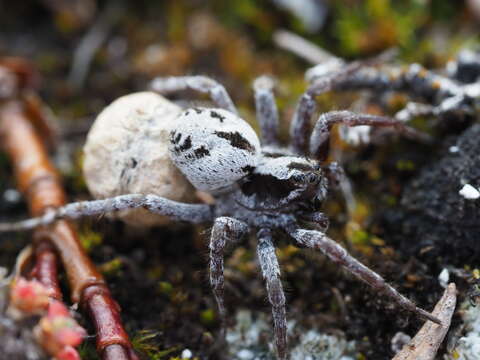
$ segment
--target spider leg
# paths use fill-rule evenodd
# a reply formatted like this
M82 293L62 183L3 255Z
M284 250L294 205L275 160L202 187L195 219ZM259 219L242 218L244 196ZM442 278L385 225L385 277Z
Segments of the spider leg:
M42 216L17 222L7 223L0 223L0 232L27 230L43 225L48 225L60 219L75 219L123 210L138 208L144 208L156 214L167 216L173 219L195 223L201 223L213 220L213 213L212 209L209 205L201 204L190 204L178 202L154 195L129 194L100 200L84 201L71 203L58 208L49 210Z
M290 126L291 150L295 153L303 155L307 154L308 150L307 148L308 144L308 135L310 131L310 121L316 109L316 103L313 95L307 90L300 98L294 113L292 121Z
M332 111L320 115L315 125L310 138L310 152L312 156L320 160L326 160L329 150L330 130L334 124L339 123L349 126L365 125L383 127L392 127L407 137L423 141L429 141L430 137L426 134L420 132L406 125L400 121L389 117L364 114L359 114L348 111Z
M285 306L286 302L284 293L280 277L280 270L272 240L272 236L270 230L262 229L258 233L258 245L257 252L260 265L263 276L266 282L266 287L269 301L272 307L272 313L274 324L274 334L278 358L284 360L287 358L287 333L286 310Z
M426 69L422 66L414 63L406 67L401 67L389 66L380 68L374 67L364 67L358 71L351 72L346 76L339 77L326 91L350 91L354 90L389 91L394 91L403 92L411 96L427 100L435 99L440 101L448 97L455 96L463 93L462 86L449 78L435 73ZM326 89L322 84L322 78L310 77L311 84L311 88L319 87ZM317 94L322 93L317 91Z
M451 112L458 112L466 114L473 114L474 110L469 104L472 98L465 94L456 95L448 97L441 101L439 105L434 106L415 102L408 102L405 108L397 112L394 117L398 120L403 122L407 122L416 117L421 116L441 116Z
M305 213L300 213L298 216L299 219L305 221L312 223L315 229L322 232L326 232L328 230L330 222L328 216L326 215L322 212L309 212Z
M425 104L414 102L408 102L404 108L396 113L394 117L396 119L403 122L408 122L414 118L420 116L438 115L439 111L437 107Z
M212 231L210 241L210 282L212 289L218 308L222 326L221 331L221 338L224 339L226 327L226 312L224 302L224 249L227 241L234 242L238 241L247 233L249 228L247 224L234 218L224 217L220 217L215 220Z
M337 243L322 233L314 230L297 229L289 234L299 243L313 249L319 250L336 263L344 267L344 268L369 285L375 290L388 296L401 307L416 314L422 318L429 320L441 325L441 321L430 313L418 307L411 301L402 295L385 281L381 276L361 263L353 257L342 247Z
M343 168L338 162L332 162L323 168L326 170L326 175L329 181L329 184L339 187L343 196L349 213L352 214L356 207L356 202L354 194L353 195L352 185Z
M278 145L278 136L279 118L278 111L273 93L274 83L273 79L267 76L262 76L255 79L253 86L254 90L256 113L257 119L258 119L261 131L261 140L264 145Z
M300 98L294 113L290 128L291 150L296 153L304 155L308 153L308 135L310 132L310 121L316 108L315 97L316 96L334 89L337 83L341 83L352 74L369 65L379 60L377 59L353 62L342 67L334 73L319 77L310 85L306 91Z
M227 110L235 114L238 113L236 108L231 98L223 85L208 77L204 76L180 76L176 77L160 77L156 78L152 81L150 86L152 90L162 94L169 94L189 89L208 94L214 103L219 107Z

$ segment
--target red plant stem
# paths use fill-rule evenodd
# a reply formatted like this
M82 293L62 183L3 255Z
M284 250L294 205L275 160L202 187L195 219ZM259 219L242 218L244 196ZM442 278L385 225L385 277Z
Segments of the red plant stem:
M57 261L57 256L51 244L46 241L41 241L36 244L34 252L35 264L30 273L30 276L40 282L48 291L50 297L56 300L60 301L63 299L58 280L58 274L57 270L58 266Z
M112 298L103 278L82 248L77 235L73 227L69 222L61 220L46 228L40 228L35 231L35 241L40 245L46 241L54 246L61 260L66 271L71 290L71 298L74 303L79 303L88 310L93 320L97 333L97 350L104 360L137 360L128 337L120 321L120 310L118 305ZM58 175L48 157L46 149L29 119L21 101L15 100L9 100L0 107L0 133L3 137L2 144L11 158L19 189L25 196L32 215L37 216L44 213L47 209L61 206L66 203L66 198ZM38 254L43 259L36 272L45 282L53 286L52 278L54 275L52 259L47 257L52 253L46 252Z

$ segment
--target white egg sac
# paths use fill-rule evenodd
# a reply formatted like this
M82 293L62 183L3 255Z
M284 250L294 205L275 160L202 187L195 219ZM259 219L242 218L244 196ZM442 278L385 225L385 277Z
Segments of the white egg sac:
M138 92L121 97L108 106L99 114L89 132L84 149L83 173L90 192L97 199L132 193L139 194L153 194L178 201L190 202L195 200L194 189L172 162L168 154L169 137L178 116L182 112L181 108L154 92ZM149 226L162 224L169 222L168 218L149 212L143 208L119 213L120 219L137 226Z

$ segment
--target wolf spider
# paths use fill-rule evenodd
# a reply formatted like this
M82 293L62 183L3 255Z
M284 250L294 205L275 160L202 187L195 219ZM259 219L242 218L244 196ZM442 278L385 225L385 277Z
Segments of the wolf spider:
M333 111L321 114L309 136L310 121L315 111L315 95L324 91L349 74L358 69L358 64L353 63L338 73L324 79L321 86L318 81L301 96L293 117L290 132L291 143L288 149L280 145L278 137L279 117L273 93L273 80L267 77L260 77L254 83L256 112L261 131L260 141L250 126L237 115L237 111L225 88L213 80L202 76L173 77L156 79L151 85L154 90L164 93L172 93L187 89L207 93L217 108L189 108L179 116L177 125L171 134L169 148L172 161L197 189L210 192L216 200L214 205L181 203L153 195L131 194L100 200L77 202L46 212L43 216L13 223L0 224L0 231L17 231L50 224L59 219L75 219L128 209L141 208L181 221L193 223L213 223L210 241L210 280L222 323L222 334L224 334L226 313L224 302L224 250L227 243L236 243L247 234L255 232L258 240L257 253L272 310L276 350L279 359L288 359L285 297L281 282L279 265L275 252L275 238L282 233L301 246L318 250L379 292L388 296L399 306L423 318L441 324L438 319L402 295L375 272L355 259L341 246L325 234L329 219L320 210L330 185L338 184L343 174L339 166L334 163L327 165L324 161L328 154L331 125L339 123L349 126L366 125L393 128L410 138L423 138L422 134L396 120L387 117L353 113L349 111Z

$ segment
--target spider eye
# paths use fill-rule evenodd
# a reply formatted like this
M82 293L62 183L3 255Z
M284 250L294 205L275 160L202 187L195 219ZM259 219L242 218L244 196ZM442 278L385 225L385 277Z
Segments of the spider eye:
M301 174L296 174L292 176L291 179L295 182L299 183L303 183L305 180L305 176Z
M312 173L310 173L309 175L308 173L307 179L309 183L313 183L317 182L318 178L316 174Z

